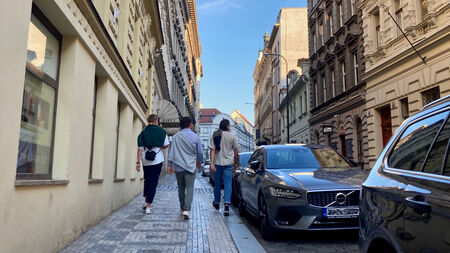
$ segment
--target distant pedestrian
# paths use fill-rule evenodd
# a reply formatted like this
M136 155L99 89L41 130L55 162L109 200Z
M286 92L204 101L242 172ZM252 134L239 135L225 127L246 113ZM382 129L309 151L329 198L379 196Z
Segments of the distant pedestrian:
M237 169L239 161L238 145L238 140L230 131L230 121L224 118L220 123L218 130L214 132L209 141L210 155L211 164L210 168L214 176L214 196L213 207L217 210L219 210L221 195L221 189L222 181L224 184L224 215L229 216L229 206L231 202L232 182L232 171Z
M181 131L174 135L172 139L171 146L169 150L168 169L169 174L171 174L175 171L178 187L178 193L180 205L180 212L186 220L190 218L189 212L192 204L195 178L195 169L198 168L203 160L203 146L200 138L196 133L192 131L193 127L193 120L189 117L183 117L180 122Z
M148 126L139 134L137 141L139 149L138 148L136 168L139 172L141 167L140 161L142 161L144 176L144 189L143 194L146 204L144 208L146 214L151 214L152 212L151 206L156 192L156 189L164 160L164 154L160 151L169 147L169 142L166 131L161 127L159 125L158 115L152 114L148 118Z

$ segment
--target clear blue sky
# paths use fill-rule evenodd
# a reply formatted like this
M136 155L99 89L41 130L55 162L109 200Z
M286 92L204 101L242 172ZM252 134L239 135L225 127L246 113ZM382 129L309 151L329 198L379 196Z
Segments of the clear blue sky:
M201 102L204 108L217 108L222 112L230 114L235 109L239 110L253 123L254 119L253 104L247 106L246 102L253 103L253 79L252 75L258 54L258 50L263 48L263 36L266 31L270 33L275 22L280 8L287 7L306 7L306 0L196 0L199 34L202 47L203 78L201 80Z

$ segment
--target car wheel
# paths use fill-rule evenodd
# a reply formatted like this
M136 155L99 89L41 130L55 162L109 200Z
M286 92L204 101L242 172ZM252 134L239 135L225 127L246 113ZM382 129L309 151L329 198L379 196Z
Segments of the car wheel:
M268 241L273 239L274 234L274 230L270 223L268 215L266 203L265 201L264 196L261 195L259 199L259 211L260 231L261 235L263 239Z

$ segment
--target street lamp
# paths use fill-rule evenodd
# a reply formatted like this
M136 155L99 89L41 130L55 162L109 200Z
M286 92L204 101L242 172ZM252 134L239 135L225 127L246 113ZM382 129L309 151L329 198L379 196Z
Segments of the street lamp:
M290 143L289 124L289 98L288 93L289 95L288 75L288 62L285 57L279 54L265 53L263 54L269 56L276 56L281 58L285 61L286 65L286 108L287 114L286 112L287 124L287 143Z

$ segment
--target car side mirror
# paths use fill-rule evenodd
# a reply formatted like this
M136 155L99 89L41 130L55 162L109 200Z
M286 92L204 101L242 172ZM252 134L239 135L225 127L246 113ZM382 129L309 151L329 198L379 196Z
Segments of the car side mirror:
M253 160L250 164L250 168L256 171L259 170L260 170L261 165L260 161L256 160L254 162Z

